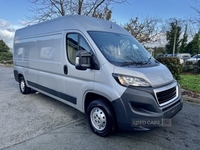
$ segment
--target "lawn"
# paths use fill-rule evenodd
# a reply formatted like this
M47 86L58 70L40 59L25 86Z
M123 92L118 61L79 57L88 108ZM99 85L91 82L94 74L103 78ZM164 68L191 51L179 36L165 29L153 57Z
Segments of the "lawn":
M181 86L181 88L195 92L196 92L200 93L200 75L182 74L184 75L181 75L181 80L179 80L179 82Z

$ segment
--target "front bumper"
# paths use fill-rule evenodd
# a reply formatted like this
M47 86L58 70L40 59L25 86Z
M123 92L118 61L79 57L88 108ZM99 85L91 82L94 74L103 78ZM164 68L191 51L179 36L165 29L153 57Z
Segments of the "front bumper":
M177 91L177 96L171 101L162 107L158 102L153 88L137 88L129 87L120 98L112 102L112 103L114 107L118 124L119 129L124 130L147 130L160 126L167 126L171 125L169 121L168 120L178 113L182 108L183 104L182 99L180 86L176 84L177 88L176 93Z

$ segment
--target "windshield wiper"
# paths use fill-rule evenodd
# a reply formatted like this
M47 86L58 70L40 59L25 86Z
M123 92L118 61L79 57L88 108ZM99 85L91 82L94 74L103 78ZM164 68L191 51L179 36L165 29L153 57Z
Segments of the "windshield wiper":
M148 64L152 58L152 57L151 55L147 62Z
M143 63L141 62L123 62L123 64L122 62L120 66L124 66L137 65L143 65Z
M152 57L151 55L145 63L144 62L145 65L150 63L150 61L152 58Z

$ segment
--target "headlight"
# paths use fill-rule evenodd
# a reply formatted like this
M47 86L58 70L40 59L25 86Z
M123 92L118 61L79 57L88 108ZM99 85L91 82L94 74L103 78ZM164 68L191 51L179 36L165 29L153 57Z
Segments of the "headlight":
M131 85L132 86L139 86L150 87L150 84L148 82L141 78L128 76L123 75L119 75L113 74L114 77L117 81L118 79L118 82L122 85L127 86Z

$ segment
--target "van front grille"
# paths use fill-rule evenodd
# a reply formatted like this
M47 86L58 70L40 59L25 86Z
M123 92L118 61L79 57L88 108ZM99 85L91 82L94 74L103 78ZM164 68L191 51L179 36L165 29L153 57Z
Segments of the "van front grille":
M177 93L176 95L176 87L172 87L174 88L171 88L167 90L160 92L158 92L156 93L158 102L160 105L165 103L166 102L171 100L176 97Z

